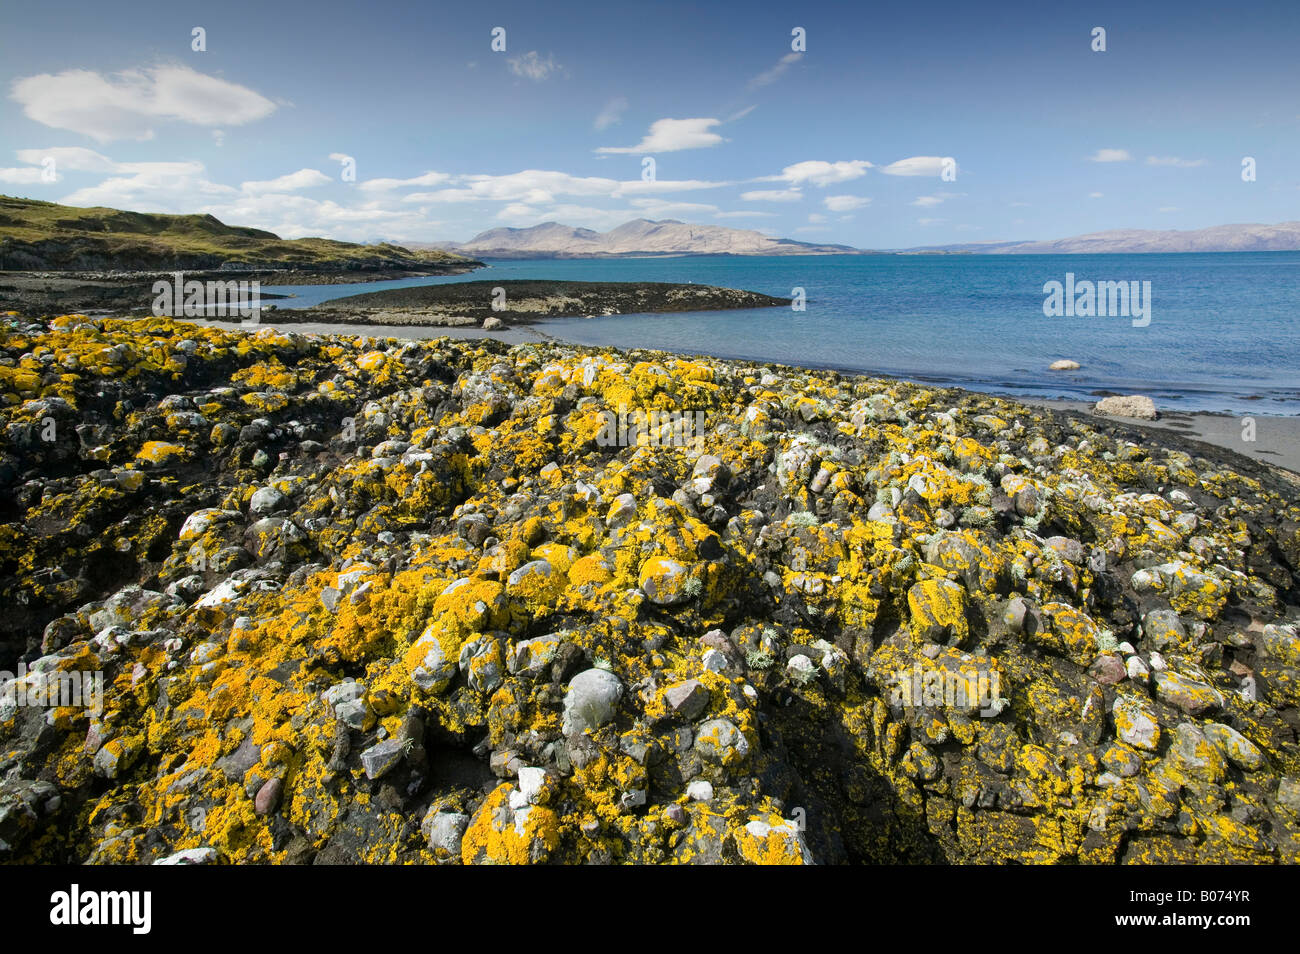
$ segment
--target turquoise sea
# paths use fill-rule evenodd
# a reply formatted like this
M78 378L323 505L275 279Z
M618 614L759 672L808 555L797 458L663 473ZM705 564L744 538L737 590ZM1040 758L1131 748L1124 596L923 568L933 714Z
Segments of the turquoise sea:
M265 290L298 296L275 304L299 308L336 297L389 287L459 281L525 279L691 282L747 289L789 298L796 287L806 290L806 311L783 308L663 315L637 315L550 320L540 327L550 335L576 343L657 349L891 375L1019 396L1088 398L1100 391L1149 394L1161 408L1242 413L1300 415L1300 252L1033 256L960 255L944 256L689 257L599 260L496 261L468 275L341 286L275 286ZM1080 281L1150 282L1150 324L1136 328L1128 317L1044 317L1045 282L1065 282L1068 272ZM1062 357L1080 363L1078 371L1052 372L1047 366Z

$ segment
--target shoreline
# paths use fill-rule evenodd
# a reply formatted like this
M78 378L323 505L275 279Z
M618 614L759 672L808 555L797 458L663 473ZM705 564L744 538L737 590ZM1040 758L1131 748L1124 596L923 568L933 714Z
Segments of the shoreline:
M0 473L10 551L0 664L39 672L102 671L95 713L117 736L16 701L0 709L0 739L30 779L56 764L44 819L21 816L0 849L17 862L156 863L193 850L192 810L225 805L239 824L208 825L204 858L235 863L592 862L588 806L644 808L695 833L673 842L622 812L621 861L727 860L728 842L758 860L840 862L1295 862L1297 845L1236 837L1225 805L1190 784L1162 788L1194 758L1235 741L1242 776L1212 775L1259 805L1258 825L1289 823L1294 654L1300 643L1300 510L1293 481L1266 464L1147 427L905 380L562 343L299 334L274 325L219 329L165 319L94 320L22 321L3 346L10 387L27 400L6 403ZM994 799L963 827L934 825L930 843L881 818L950 818L955 793L975 778L1034 798ZM783 857L757 843L799 785L810 791L807 834ZM492 825L530 776L552 788L519 838L501 850ZM1142 799L1153 792L1207 821L1198 829L1164 828ZM1111 837L1061 843L1059 833L1105 811ZM457 815L454 845L411 835L429 817ZM151 822L123 831L111 809L129 798ZM689 410L690 431L645 413ZM218 712L196 737L193 713ZM708 781L710 809L688 792ZM57 415L56 441L38 434Z
M1155 431L1153 435L1168 444L1199 443L1219 451L1233 452L1267 467L1294 482L1300 482L1300 416L1254 415L1256 440L1252 443L1242 440L1242 416L1219 413L1160 410L1160 419L1151 421L1094 414L1091 402L1060 398L1031 398L1005 395L978 388L876 372L837 368L820 368L776 362L717 357L698 353L668 352L686 357L711 358L721 361L747 360L751 363L812 370L831 370L847 375L911 382L920 385L955 389L1063 413L1080 415L1097 424L1129 427L1140 433ZM546 341L599 351L601 347L573 342L540 330L546 321L514 325L487 332L480 327L389 325L342 325L330 323L290 323L262 322L262 326L303 334L339 334L419 340L446 337L461 340L495 339L509 345ZM223 322L199 319L180 319L236 331L244 326L236 322ZM619 351L657 350L617 347Z

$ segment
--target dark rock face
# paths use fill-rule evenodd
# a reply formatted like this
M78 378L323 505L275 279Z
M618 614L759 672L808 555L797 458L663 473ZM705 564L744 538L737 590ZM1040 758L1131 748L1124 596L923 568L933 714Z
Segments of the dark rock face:
M1297 862L1300 858L1300 589L1294 488L1252 463L1164 445L1114 423L1066 417L975 394L837 374L560 346L231 332L162 320L9 317L0 351L0 688L0 860L113 863L179 860L298 863ZM623 405L703 413L702 442L608 446L598 440L606 412Z

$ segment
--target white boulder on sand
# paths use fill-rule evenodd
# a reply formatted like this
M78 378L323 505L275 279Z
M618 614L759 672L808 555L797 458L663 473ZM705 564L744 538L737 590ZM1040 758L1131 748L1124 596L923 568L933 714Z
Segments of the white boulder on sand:
M1068 359L1061 359L1053 362L1050 366L1049 370L1075 370L1081 368L1078 362Z
M1099 414L1132 418L1146 420L1156 420L1158 416L1154 403L1149 397L1138 395L1116 395L1104 398L1095 405L1094 411Z

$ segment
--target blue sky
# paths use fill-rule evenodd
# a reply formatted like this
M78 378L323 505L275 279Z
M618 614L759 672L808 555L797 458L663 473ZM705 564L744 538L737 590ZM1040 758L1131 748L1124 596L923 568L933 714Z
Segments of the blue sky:
M0 12L0 192L64 202L168 212L209 212L233 224L356 240L464 240L484 229L554 220L602 230L638 216L749 228L802 240L881 248L991 240L1046 239L1111 228L1179 228L1300 219L1300 3L1263 1L1236 8L1220 3L927 3L882 10L865 3L626 4L434 4L426 2L133 2L52 2L7 4ZM340 156L355 159L356 181L343 181ZM1245 156L1256 161L1256 182L1241 181ZM505 52L491 50L494 27L505 27ZM193 28L206 30L206 51L192 50ZM806 51L792 50L793 28L806 30ZM940 178L944 157L956 160L955 181ZM1091 50L1097 26L1106 29L1106 52ZM641 178L645 156L655 159L655 182Z

